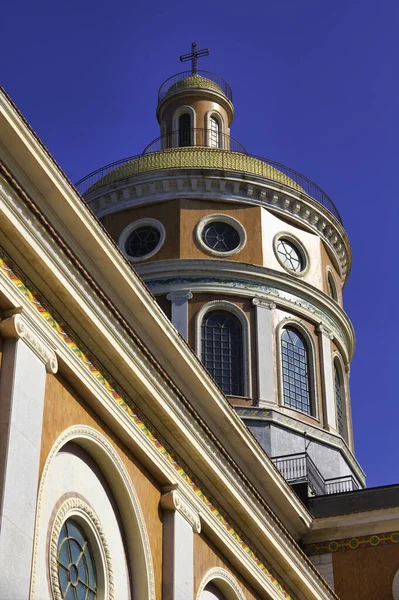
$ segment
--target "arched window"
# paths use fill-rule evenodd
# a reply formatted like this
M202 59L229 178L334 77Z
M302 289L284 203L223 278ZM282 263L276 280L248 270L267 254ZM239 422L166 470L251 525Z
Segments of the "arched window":
M335 281L330 271L328 271L327 275L328 291L329 295L336 301L338 301L338 295L336 286Z
M209 146L214 148L218 148L221 146L220 141L220 127L219 122L215 117L211 116L209 120Z
M243 334L241 322L235 315L225 310L216 310L205 313L201 325L201 355L203 363L225 394L239 396L244 395L243 365Z
M210 582L206 586L203 591L201 595L201 600L225 600L225 596L222 593L214 584Z
M311 415L311 390L310 379L309 356L308 346L303 336L295 328L287 326L283 329L281 337L281 354L283 377L283 399L285 405Z
M178 121L179 125L179 147L184 147L192 145L192 135L191 114L185 113L180 116Z
M344 401L344 388L343 379L340 368L337 365L337 359L334 362L334 383L335 391L336 411L337 429L340 435L344 437L345 431Z

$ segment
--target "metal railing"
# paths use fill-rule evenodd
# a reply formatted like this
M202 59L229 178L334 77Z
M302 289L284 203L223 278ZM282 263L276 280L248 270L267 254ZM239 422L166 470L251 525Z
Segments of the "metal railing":
M191 70L181 72L174 75L163 82L158 91L158 103L160 103L165 97L172 86L185 79L192 76L193 74ZM199 70L194 74L212 81L220 88L225 96L232 102L232 91L230 87L224 79L217 74L203 70Z
M360 487L358 483L353 476L349 475L349 476L338 477L325 480L326 490L326 494L333 494L358 490Z
M267 173L269 166L288 177L284 185L303 192L323 206L342 224L342 220L335 205L328 195L314 182L300 173L276 161L247 153L244 147L236 140L228 136L222 135L220 139L222 144L230 145L229 151L225 152L220 158L218 167L224 170L241 170L246 173L246 159L252 158L258 160L256 173L251 165L251 172L274 180L273 176ZM158 137L147 146L142 154L128 157L109 164L96 170L79 180L75 185L78 191L83 195L108 174L104 185L114 185L120 180L126 176L116 169L134 160L138 161L149 154L166 150L162 146L170 143L177 152L180 148L184 152L188 146L179 146L180 141L177 132ZM199 142L204 142L208 130L192 130L201 132L196 140L195 147L202 149L208 145L200 146ZM174 166L181 168L190 168L190 165L184 163L185 154L181 154L181 162L178 156ZM138 163L132 175L142 172ZM236 167L232 169L230 163L233 156L238 160L234 160ZM242 155L242 166L238 159ZM215 150L210 146L208 150ZM264 165L264 169L258 168ZM176 140L177 146L173 145Z
M315 464L307 453L300 453L296 454L271 458L277 468L289 483L296 483L307 482L312 489L315 495L323 495L326 493L325 486L325 482L323 477Z
M160 136L148 144L145 148L142 154L146 154L172 148L197 146L200 147L212 147L241 153L247 155L248 153L244 146L234 138L221 132L216 132L212 129L196 128L177 130Z
M320 472L313 461L308 454L306 452L295 454L282 456L271 458L274 464L288 482L292 484L307 482L313 491L315 495L327 495L353 491L360 488L358 483L352 475L343 476L334 478L324 479Z

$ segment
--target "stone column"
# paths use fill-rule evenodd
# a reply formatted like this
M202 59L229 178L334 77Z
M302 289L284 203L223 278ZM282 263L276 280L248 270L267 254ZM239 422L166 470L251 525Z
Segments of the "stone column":
M175 485L164 490L164 494L161 498L161 506L164 512L163 523L163 591L162 596L163 600L192 600L194 596L194 534L201 531L200 519L198 514L184 497L180 486Z
M333 338L333 333L321 323L316 328L319 338L320 366L322 387L324 416L323 421L326 429L336 431L337 427L336 418L335 393L331 346L331 341Z
M255 298L251 301L255 307L256 315L256 354L257 368L258 390L258 400L260 408L264 405L277 404L274 376L273 334L272 321L272 310L276 308L276 304L272 302L259 298Z
M15 314L0 323L0 333L4 340L1 370L0 397L0 574L0 598L16 600L25 600L29 597L35 518L41 443L46 371L53 373L57 372L57 360L55 354L29 327L21 314Z
M180 291L170 292L167 296L167 300L171 301L171 322L183 337L187 340L188 338L188 302L193 296L191 292L187 290L178 290Z

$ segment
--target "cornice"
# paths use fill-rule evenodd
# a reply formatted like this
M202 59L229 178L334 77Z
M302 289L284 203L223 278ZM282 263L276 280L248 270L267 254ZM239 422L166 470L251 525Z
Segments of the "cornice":
M349 363L353 356L355 340L353 327L348 317L340 305L318 289L304 281L266 267L233 261L206 259L178 259L174 260L153 261L136 265L136 269L154 295L165 294L189 287L192 293L204 292L235 295L239 296L256 297L266 302L270 302L308 319L315 324L330 329L343 352L345 362Z
M233 170L208 169L208 173L189 168L181 169L176 168L167 172L157 171L135 175L87 194L87 203L99 218L134 207L149 203L166 201L177 198L189 198L223 202L257 205L265 207L272 212L305 226L307 230L317 234L329 247L341 272L342 282L346 281L351 265L351 251L349 241L343 226L325 207L299 189L297 190L280 182L251 174L239 175Z
M0 322L0 333L4 338L18 339L23 340L27 345L45 365L47 372L55 374L58 369L58 362L55 353L50 346L41 339L29 326L25 318L20 314L15 314Z

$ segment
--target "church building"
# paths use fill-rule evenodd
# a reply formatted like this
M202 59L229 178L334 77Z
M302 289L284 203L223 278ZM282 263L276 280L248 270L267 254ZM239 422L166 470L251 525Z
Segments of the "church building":
M167 79L159 88L156 111L160 135L137 154L103 167L72 184L3 89L0 94L0 600L399 600L399 485L366 489L365 474L355 458L349 387L350 364L354 353L354 330L343 308L342 291L351 269L351 246L337 207L318 184L284 165L251 154L234 136L232 89L220 75L198 69L198 59L209 53L193 44L191 53L180 57L192 67Z

